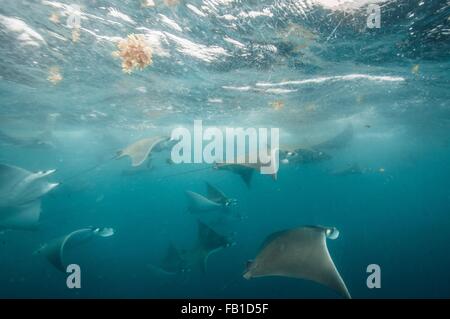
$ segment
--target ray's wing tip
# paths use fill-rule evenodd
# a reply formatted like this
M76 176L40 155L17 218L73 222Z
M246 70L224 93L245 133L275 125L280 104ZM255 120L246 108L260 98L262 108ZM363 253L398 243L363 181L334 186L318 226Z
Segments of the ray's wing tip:
M114 228L110 227L98 227L100 228L95 228L93 231L99 236L105 238L113 236L116 232Z
M50 170L43 171L39 171L38 174L42 176L41 177L47 176L52 174L56 172L58 170L54 169L50 169Z
M58 182L56 183L50 183L49 186L49 190L51 190L57 187L62 183Z
M252 279L252 277L249 271L246 272L242 275L244 279L248 280Z
M141 165L142 165L146 158L142 159L140 159L132 158L132 162L131 166L133 167L137 167Z

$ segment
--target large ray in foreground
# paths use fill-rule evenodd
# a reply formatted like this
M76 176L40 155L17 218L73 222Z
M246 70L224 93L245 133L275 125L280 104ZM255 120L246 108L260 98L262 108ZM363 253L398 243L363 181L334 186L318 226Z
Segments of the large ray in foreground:
M48 183L44 178L56 170L41 171L34 173L15 166L4 164L0 164L0 229L32 229L36 228L39 221L41 206L40 198L58 185L58 183Z
M336 267L329 253L326 242L327 238L334 239L338 237L339 232L334 228L315 226L307 226L274 233L267 238L261 250L254 261L249 262L243 278L249 279L257 277L274 276L280 276L304 279L314 281L334 290L344 297L351 298L347 288Z

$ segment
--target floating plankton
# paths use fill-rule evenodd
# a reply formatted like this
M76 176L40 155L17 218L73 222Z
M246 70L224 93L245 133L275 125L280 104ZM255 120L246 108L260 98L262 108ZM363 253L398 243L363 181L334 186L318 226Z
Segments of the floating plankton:
M178 0L164 0L164 4L167 6L174 6L178 5L180 1Z
M151 7L155 7L155 3L154 0L142 0L141 5L142 7L146 8Z
M80 37L80 29L78 28L73 28L72 31L72 41L75 43L79 41Z
M143 35L130 34L126 39L122 39L118 44L119 51L112 52L114 57L120 57L122 60L122 68L125 73L131 74L133 70L137 68L141 70L148 66L148 65L152 64L152 52L151 47L147 44Z
M317 111L317 107L318 108L316 104L311 103L311 104L306 105L305 110L307 112L313 113L313 112Z
M63 78L58 67L51 67L49 71L48 82L49 80L52 84L57 85Z
M270 103L270 105L274 110L278 111L284 108L284 102L279 100L278 101L274 101Z
M361 104L363 102L364 98L362 95L358 95L356 98L356 102L359 104Z
M59 24L60 22L60 17L58 13L52 13L49 18L50 21L56 24Z

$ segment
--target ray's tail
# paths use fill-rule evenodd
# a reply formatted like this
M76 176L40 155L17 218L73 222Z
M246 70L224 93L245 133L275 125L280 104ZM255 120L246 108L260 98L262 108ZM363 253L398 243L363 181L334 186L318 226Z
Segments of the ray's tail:
M117 154L103 162L94 165L86 169L80 171L64 179L61 183L62 184L68 181L70 181L86 174L112 161L121 157L121 153L119 151ZM209 167L204 167L190 170L171 174L160 177L158 180L161 180L169 178L174 177L180 176L197 172L207 170L212 168L208 166Z
M104 165L105 165L113 160L118 159L120 156L119 152L118 154L117 154L103 162L101 162L90 167L86 169L80 171L64 179L63 180L63 181L59 183L62 184L77 178L94 170Z
M162 180L168 178L179 176L180 176L197 172L207 170L212 168L210 167L201 167L203 168L194 169L186 171L176 173L163 176L158 179L158 180Z

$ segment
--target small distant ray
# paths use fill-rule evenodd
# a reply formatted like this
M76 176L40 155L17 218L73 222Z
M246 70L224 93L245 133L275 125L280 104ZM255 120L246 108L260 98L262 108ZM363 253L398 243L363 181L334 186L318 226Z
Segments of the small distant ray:
M282 147L280 150L280 162L286 164L305 164L321 162L327 160L331 159L330 155L322 151L311 149L306 148L288 147Z
M189 209L193 212L198 212L216 210L223 210L228 208L232 205L236 205L237 201L228 197L221 191L209 183L206 182L207 190L207 195L205 196L199 194L191 191L186 191L189 203Z
M205 224L199 221L198 222L198 238L197 249L200 249L206 252L206 256L213 252L230 246L233 243L226 237L221 235Z
M219 203L225 206L228 206L233 205L237 203L236 199L234 199L227 197L224 193L214 186L207 182L206 184L207 186L207 198L217 203Z
M337 150L345 147L349 144L353 137L353 127L350 123L344 130L328 140L312 146L308 146L282 145L279 152L280 162L284 164L303 164L316 163L329 160L333 157L329 153L329 151Z
M351 298L347 288L338 271L336 268L327 248L326 239L336 239L339 234L337 228L317 226L306 226L274 233L267 238L257 256L253 261L249 261L243 277L247 279L270 276L280 276L304 279L314 281L334 290L346 298Z
M37 255L41 255L45 256L52 265L59 270L66 273L66 268L67 266L64 257L65 250L69 250L91 240L95 238L102 237L109 237L114 234L114 230L111 228L99 228L89 227L74 231L62 237L53 240L39 248L34 254Z
M182 256L182 252L177 249L177 247L171 242L169 245L167 252L160 265L161 270L165 271L168 274L176 274L180 272L184 272L186 267L185 261Z
M65 178L65 182L79 177L92 171L113 160L119 159L126 156L130 157L132 162L132 169L123 171L121 175L133 175L137 173L141 169L144 171L151 169L151 162L146 160L150 157L152 151L160 150L169 146L166 142L169 142L170 138L168 137L155 136L155 137L146 138L139 140L132 144L121 150L117 151L116 155L103 162L98 163L90 167ZM146 168L136 169L140 166L146 162L147 161Z
M356 175L360 175L364 173L366 171L360 167L357 163L354 163L342 169L335 170L331 172L331 175L340 176Z
M218 162L214 164L214 169L223 170L227 170L239 175L244 182L248 188L250 188L253 174L256 171L260 172L261 168L265 165L259 162L255 163L249 163L243 160L241 164L239 161L236 163L229 163L223 162L225 163ZM273 180L277 180L277 173L273 174L269 174Z
M171 243L166 254L158 268L166 274L181 274L186 275L197 269L204 273L206 272L207 260L211 254L234 244L228 237L221 235L211 228L198 220L198 226L197 241L193 248L189 249L178 249Z
M227 237L220 234L204 223L198 221L198 237L196 246L190 252L189 250L187 255L190 261L190 264L194 267L199 267L202 273L205 273L207 269L207 263L209 256L213 253L233 245L233 242Z
M49 149L54 148L54 144L50 141L52 136L50 131L45 131L40 133L33 136L25 136L21 137L8 134L0 130L0 145L12 146L19 147L29 148L44 149Z
M189 208L191 212L202 212L216 210L224 208L225 207L221 204L209 199L206 197L197 193L191 191L187 191L184 193L186 193L189 203Z
M228 197L221 191L209 183L206 183L207 189L207 194L206 196L190 191L185 191L188 199L188 208L189 212L196 215L198 219L213 229L223 234L228 234L232 233L231 231L233 223L243 218L231 208L237 204L237 200Z

